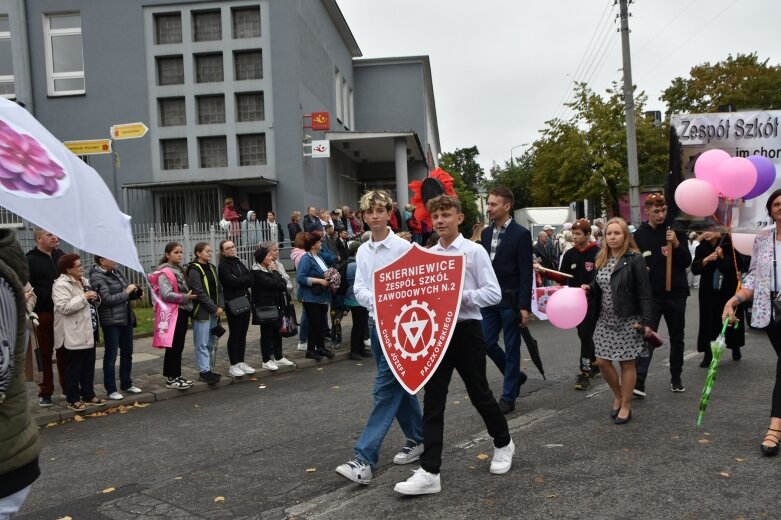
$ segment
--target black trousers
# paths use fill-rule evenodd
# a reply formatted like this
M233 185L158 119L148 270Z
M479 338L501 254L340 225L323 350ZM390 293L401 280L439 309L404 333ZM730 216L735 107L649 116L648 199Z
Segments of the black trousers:
M680 377L683 369L685 319L686 303L686 296L660 296L654 295L652 301L651 326L656 332L663 316L669 332L670 348L670 373L672 377ZM654 349L651 349L647 357L638 357L636 361L637 382L643 384L646 380Z
M94 375L96 355L96 349L93 347L88 349L68 350L68 361L65 374L65 389L67 401L71 404L80 401L90 401L95 397L94 384Z
M593 337L596 321L595 319L587 315L581 324L577 325L577 331L581 346L580 351L580 356L579 365L581 372L587 372L591 370L592 364L596 361L595 352L595 347Z
M189 313L179 308L172 345L170 348L165 349L164 359L163 376L170 378L176 378L181 376L181 368L182 354L184 347L186 334L188 329Z
M229 334L227 342L227 347L230 364L233 365L245 361L246 339L251 317L251 312L247 312L239 315L233 315L226 311L227 320L229 328Z
M350 306L349 308L352 315L351 344L351 353L359 353L365 351L364 338L365 331L368 326L368 310L361 306Z
M267 362L271 359L280 359L283 357L282 352L282 338L279 331L279 324L273 324L271 325L261 325L260 330L261 334L260 339L260 343L262 358L263 362Z
M451 342L438 368L425 385L423 422L424 451L421 457L421 467L429 473L439 473L443 446L444 416L449 385L454 368L458 373L465 385L471 403L479 412L496 447L500 448L508 445L511 440L506 420L488 384L486 376L486 363L487 349L484 342L480 320L464 320L456 325Z
M776 378L772 395L771 413L771 417L781 418L781 327L775 327L772 324L765 329L770 340L777 357L776 362Z
M321 353L324 352L324 327L327 323L327 319L328 305L316 303L304 302L303 306L307 314L308 320L307 352L312 353L317 352Z

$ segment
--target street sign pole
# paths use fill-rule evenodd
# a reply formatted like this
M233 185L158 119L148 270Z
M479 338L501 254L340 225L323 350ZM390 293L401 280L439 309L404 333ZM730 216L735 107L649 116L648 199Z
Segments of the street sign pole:
M148 127L143 122L135 122L137 123L118 124L110 127L110 135L113 142L117 140L132 139L144 137L148 131ZM119 159L118 151L114 151L112 155L112 173L114 189L114 195L118 205L120 204L120 188L118 179ZM127 214L127 197L125 193L122 199L123 212Z

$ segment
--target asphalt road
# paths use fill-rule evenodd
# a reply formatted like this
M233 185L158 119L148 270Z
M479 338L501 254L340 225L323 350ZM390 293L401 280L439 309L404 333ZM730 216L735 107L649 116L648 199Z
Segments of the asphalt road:
M692 296L687 314L687 361L684 371L685 394L671 394L664 348L656 354L647 385L648 399L635 402L632 423L616 427L608 416L612 397L600 378L587 393L573 390L578 352L575 331L558 331L546 323L534 323L531 329L541 346L547 381L532 367L516 412L507 416L517 450L512 471L500 476L488 474L492 445L457 376L453 379L447 411L441 494L421 497L402 497L393 492L394 483L406 479L417 465L395 466L391 458L405 440L395 424L384 443L380 468L369 487L354 484L337 475L333 468L352 457L352 447L370 412L374 363L349 361L279 375L250 384L234 385L115 414L41 429L43 476L36 482L19 519L245 518L250 519L498 518L693 519L781 518L781 459L764 458L758 449L768 421L775 357L763 333L750 332L742 361L723 360L703 428L694 424L705 373L694 350L697 306ZM488 374L495 393L500 387L500 375L491 364Z

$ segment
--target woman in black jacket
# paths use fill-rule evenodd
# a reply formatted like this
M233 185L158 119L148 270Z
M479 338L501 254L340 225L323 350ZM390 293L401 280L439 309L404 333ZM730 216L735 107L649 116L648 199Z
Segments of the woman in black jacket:
M616 424L627 424L631 419L630 405L636 380L635 360L645 349L643 336L651 336L651 287L645 264L624 220L620 218L612 218L605 227L605 245L598 254L595 263L597 273L590 285L581 285L583 289L589 291L598 317L594 334L595 352L600 371L614 394L611 416ZM618 361L621 369L620 380L612 361ZM642 329L642 333L635 328L638 323Z
M243 296L249 304L249 290L252 285L252 276L249 270L237 256L235 243L230 240L222 240L219 245L220 251L220 258L218 268L218 275L219 281L223 288L224 299L226 303L226 313L229 330L227 345L230 364L229 373L232 377L239 377L255 373L255 369L245 362L246 338L251 316L251 308L246 307L246 311L236 314L231 310L231 299L238 303Z
M260 245L254 254L256 262L252 267L252 309L267 306L274 306L280 309L284 301L284 295L287 291L285 279L274 266L274 254L264 245ZM280 326L279 322L264 324L259 322L253 310L253 324L259 324L261 333L260 343L262 358L262 367L273 372L281 366L293 366L294 364L283 356L282 349L282 338L279 330Z

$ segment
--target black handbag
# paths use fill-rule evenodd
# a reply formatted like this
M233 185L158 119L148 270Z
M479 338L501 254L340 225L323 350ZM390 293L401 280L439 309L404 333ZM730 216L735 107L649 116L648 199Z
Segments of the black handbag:
M235 316L245 314L250 311L251 307L249 299L246 295L242 295L226 302L227 308L230 313Z
M282 337L291 337L298 334L298 322L294 305L290 302L289 295L285 291L283 313L279 331Z
M279 307L275 305L270 306L259 306L254 309L256 321L261 325L275 325L279 323L280 315Z

